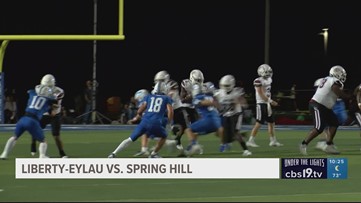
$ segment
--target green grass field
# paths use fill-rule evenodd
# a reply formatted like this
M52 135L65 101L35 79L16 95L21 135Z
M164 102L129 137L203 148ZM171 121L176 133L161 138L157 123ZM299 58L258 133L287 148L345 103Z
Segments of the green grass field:
M361 201L361 179L360 138L358 130L339 129L335 142L342 154L331 156L315 149L316 140L309 145L309 157L326 158L339 157L348 159L348 179L322 180L260 179L15 179L15 157L24 158L32 158L30 154L30 136L26 133L19 139L8 160L0 160L0 202L109 202L357 202ZM68 155L74 158L106 158L124 138L128 137L131 131L127 130L63 130L61 135ZM308 127L304 130L285 129L277 129L276 133L279 141L283 143L283 147L269 147L266 130L262 129L257 137L257 143L262 147L249 149L253 152L252 158L289 158L293 157L302 158L298 150L298 145L308 132ZM213 134L203 136L198 139L204 147L204 155L198 155L192 158L212 157L223 158L243 158L238 143L234 143L231 151L223 153L218 152L219 140ZM126 158L133 158L133 154L141 148L139 139L124 151L119 153L117 157ZM57 157L58 153L52 137L50 131L46 131L48 143L48 156ZM12 135L12 131L2 131L0 135L0 149L2 150L7 139ZM164 158L177 156L177 152L163 148L161 154ZM220 165L219 170L228 170ZM183 137L184 143L186 143L186 137Z

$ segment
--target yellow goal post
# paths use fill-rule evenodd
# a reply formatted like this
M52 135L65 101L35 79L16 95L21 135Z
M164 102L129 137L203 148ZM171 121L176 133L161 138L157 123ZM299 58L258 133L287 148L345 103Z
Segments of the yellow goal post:
M2 73L3 67L3 62L5 54L6 49L8 45L11 40L16 41L21 41L52 40L76 40L74 41L87 40L93 41L96 40L102 41L111 40L124 40L125 38L123 31L124 4L124 0L119 0L118 15L118 33L116 34L100 35L94 34L80 35L82 34L76 35L59 35L55 34L49 35L34 34L6 35L0 35L0 41L2 41L0 48L0 124L4 123L3 107L4 91L4 74Z

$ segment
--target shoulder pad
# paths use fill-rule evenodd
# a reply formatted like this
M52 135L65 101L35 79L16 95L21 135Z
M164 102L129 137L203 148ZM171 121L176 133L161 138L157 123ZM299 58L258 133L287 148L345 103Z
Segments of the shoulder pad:
M54 93L52 89L53 88L51 88L47 86L41 86L38 91L37 95L40 96L46 97L49 98L54 99Z
M336 79L334 83L335 84L341 87L342 90L344 86L344 85L340 80Z
M54 94L55 98L59 100L63 98L64 96L64 90L61 88L56 86L53 91L54 91Z
M244 88L239 87L235 87L233 90L234 92L238 94L243 95L245 94Z

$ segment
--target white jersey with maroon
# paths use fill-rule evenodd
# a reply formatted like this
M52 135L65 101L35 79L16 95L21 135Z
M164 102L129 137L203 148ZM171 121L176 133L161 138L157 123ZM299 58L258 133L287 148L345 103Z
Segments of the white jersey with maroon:
M64 96L64 90L59 87L55 86L54 95L55 96L56 96L58 106L55 108L54 109L55 114L57 114L61 112L62 105L61 107L62 100Z
M221 107L221 109L219 109L221 115L226 116L224 117L229 117L241 112L242 112L242 106L241 108L240 98L244 93L244 92L243 88L235 87L232 91L227 93L225 90L221 89L217 90L215 94L214 95L219 103Z
M269 78L259 77L254 80L253 84L256 90L256 87L260 87L264 90L263 91L268 98L271 98L271 90L272 78L268 77ZM268 103L268 101L264 101L257 91L255 91L256 103Z
M64 96L64 90L59 87L55 86L53 89L53 94L54 96L57 100L57 106L53 106L53 107L52 111L56 114L60 113L61 111L62 105L61 107L62 100ZM44 85L37 85L35 88L36 93L38 93L41 88ZM49 113L44 113L47 114Z
M188 79L184 79L181 83L182 89L183 87L186 91L188 96L189 95L192 95L193 86L190 80ZM183 102L182 105L183 107L187 107L194 108L194 105L191 103L187 103Z
M314 100L319 103L325 106L330 109L332 109L338 97L332 90L332 86L335 84L337 84L343 88L343 83L338 79L334 77L328 76L324 78L323 79L318 86L315 93L312 98L312 100Z
M172 89L171 91L170 89L167 95L173 100L173 105L172 103L173 109L177 109L183 106L182 105L181 99L179 94L179 90Z

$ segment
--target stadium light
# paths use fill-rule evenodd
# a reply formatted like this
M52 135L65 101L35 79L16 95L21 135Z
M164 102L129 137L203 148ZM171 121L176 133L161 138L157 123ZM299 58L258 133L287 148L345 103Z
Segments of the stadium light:
M327 55L328 45L328 28L323 28L322 30L324 31L318 34L321 35L322 35L324 40L324 54Z

